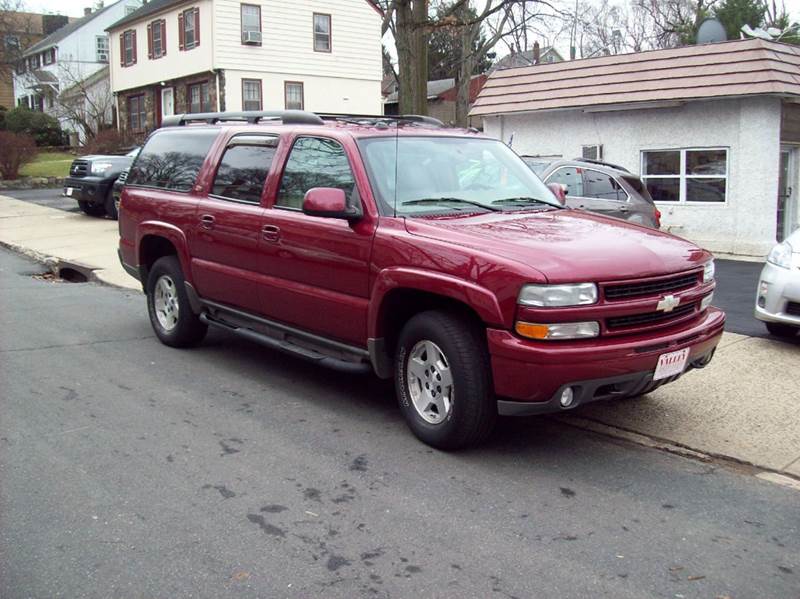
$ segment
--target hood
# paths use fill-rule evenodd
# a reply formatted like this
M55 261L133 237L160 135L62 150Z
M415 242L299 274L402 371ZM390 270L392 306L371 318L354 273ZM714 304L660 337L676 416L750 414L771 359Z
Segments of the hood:
M699 266L711 258L711 254L688 241L663 232L611 218L576 210L553 210L540 212L509 212L484 214L472 216L406 219L406 228L410 234L454 243L522 263L539 271L552 283L608 281L668 274Z

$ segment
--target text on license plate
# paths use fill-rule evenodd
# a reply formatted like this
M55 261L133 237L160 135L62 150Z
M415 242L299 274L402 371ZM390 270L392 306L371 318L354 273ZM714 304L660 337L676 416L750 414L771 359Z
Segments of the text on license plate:
M65 191L65 195L68 196L72 196L73 192L73 188L69 187L67 187Z
M684 349L674 352L667 353L660 356L658 362L653 378L654 381L670 377L682 373L685 368L690 351L689 347Z

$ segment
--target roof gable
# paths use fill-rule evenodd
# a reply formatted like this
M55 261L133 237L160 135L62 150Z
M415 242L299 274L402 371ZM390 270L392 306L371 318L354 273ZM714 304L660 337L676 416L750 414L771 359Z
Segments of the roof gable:
M675 101L749 95L774 94L788 96L800 96L800 47L757 39L749 39L586 59L554 64L547 64L496 71L489 77L471 112L471 116L623 104L669 100Z
M117 3L112 3L91 13L81 18L66 24L24 51L23 56L30 56L57 45L59 42L89 23L113 7Z

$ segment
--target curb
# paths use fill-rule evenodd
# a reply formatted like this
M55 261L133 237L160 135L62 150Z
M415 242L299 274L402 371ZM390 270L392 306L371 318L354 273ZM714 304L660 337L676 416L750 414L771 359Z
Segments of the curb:
M722 454L697 450L683 444L657 437L647 435L611 425L595 420L578 416L566 416L560 415L553 418L562 424L608 437L623 440L641 446L659 450L705 463L717 462L723 465L741 470L743 468L750 474L760 479L800 491L800 478L786 472L761 465L738 458Z

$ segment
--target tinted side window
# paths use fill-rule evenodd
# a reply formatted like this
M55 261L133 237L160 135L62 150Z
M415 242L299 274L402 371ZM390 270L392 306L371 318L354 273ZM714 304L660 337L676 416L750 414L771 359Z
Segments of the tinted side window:
M155 133L148 140L130 170L127 185L136 185L160 188L186 192L191 190L206 156L218 133L218 129L203 129L195 130L181 128L180 130L166 130Z
M584 196L583 182L581 169L573 167L565 167L557 169L547 180L547 183L557 183L565 185L567 188L566 194L569 196Z
M585 197L589 197L601 199L614 200L622 201L627 199L626 193L621 188L614 178L598 171L590 170L585 170L585 188L584 193Z
M212 194L218 196L255 203L259 203L266 178L276 150L277 138L263 137L252 137L245 139L233 139L232 143L226 150L219 166L213 183Z
M305 137L297 140L292 149L285 167L276 203L277 206L301 208L305 194L309 189L317 187L341 188L349 199L354 191L355 181L344 149L338 142L329 139Z

